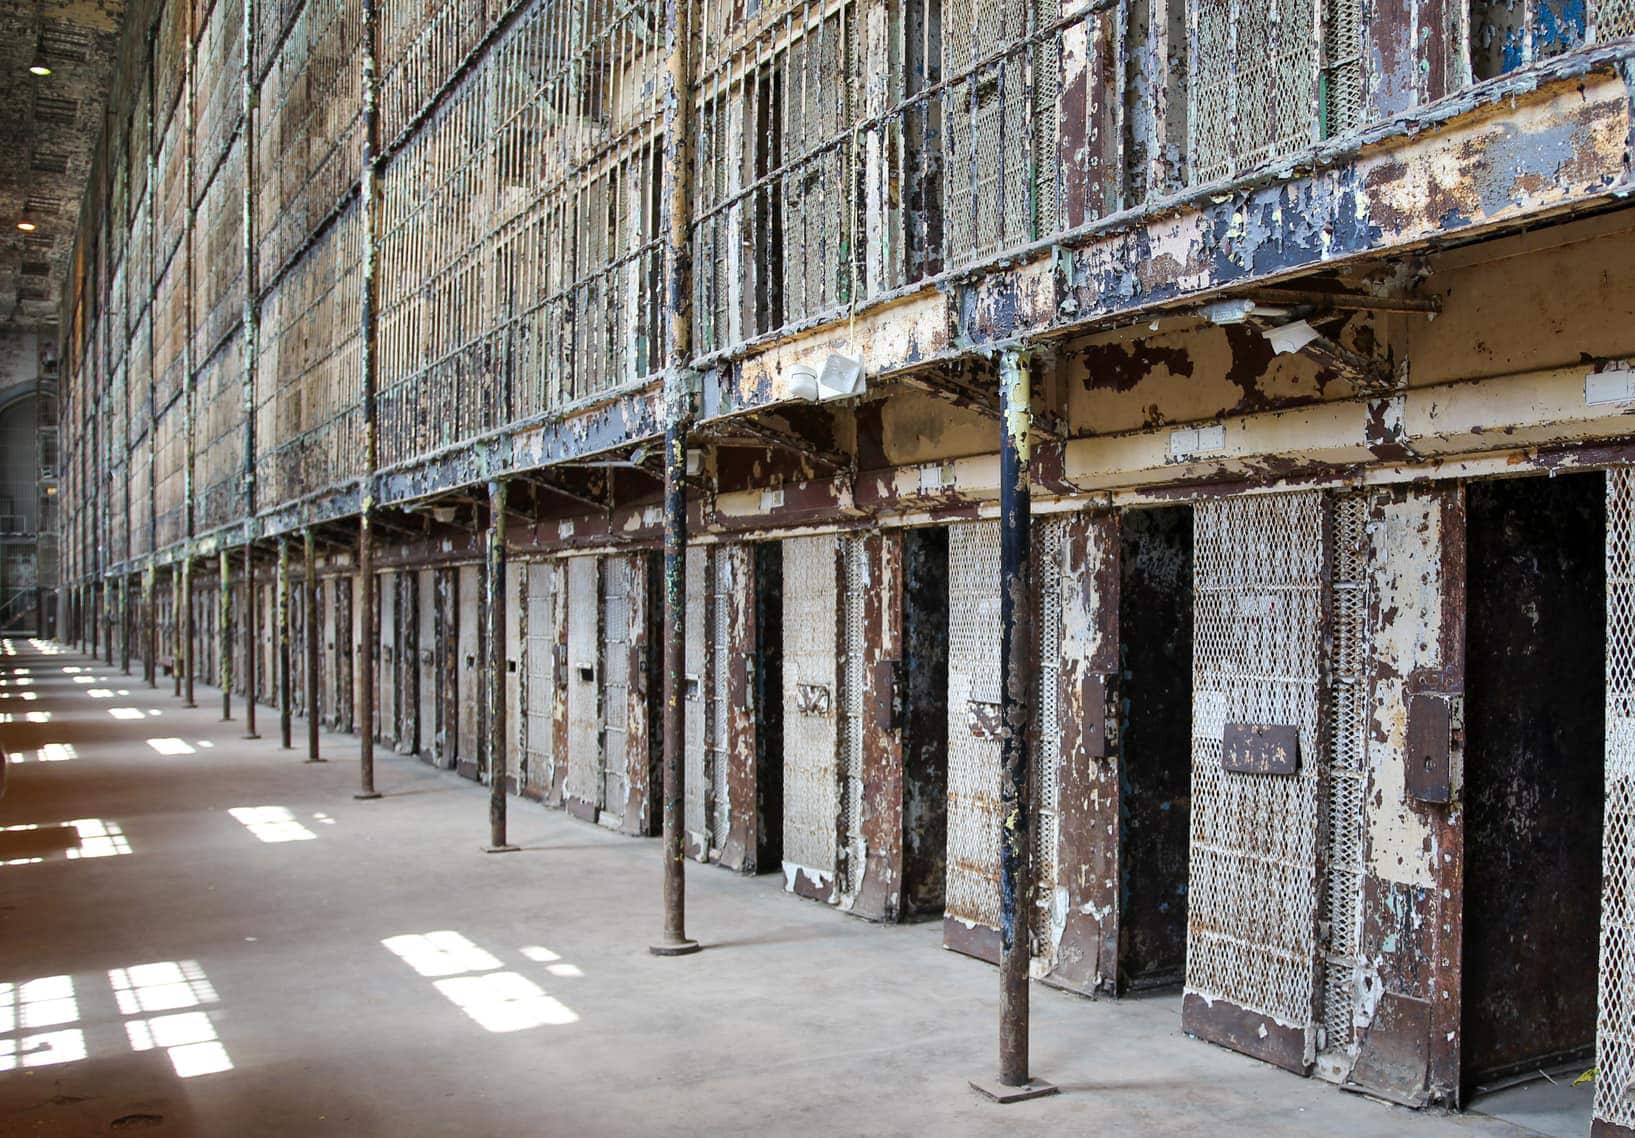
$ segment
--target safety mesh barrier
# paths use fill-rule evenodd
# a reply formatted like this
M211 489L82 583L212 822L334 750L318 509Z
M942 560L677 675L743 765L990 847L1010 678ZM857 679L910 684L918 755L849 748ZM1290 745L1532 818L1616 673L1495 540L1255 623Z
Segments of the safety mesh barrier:
M1635 470L1621 466L1608 471L1606 491L1606 711L1605 793L1595 1105L1594 1117L1621 1127L1635 1127Z
M1223 1000L1294 1028L1307 1029L1313 1020L1322 761L1320 701L1326 542L1323 493L1306 492L1208 500L1194 509L1195 587L1192 837L1190 850L1186 990L1210 1001ZM1299 731L1299 768L1294 775L1227 772L1222 769L1223 733L1227 723L1283 725Z
M949 527L948 781L948 864L945 903L946 916L970 925L999 928L1000 743L997 728L1001 667L1001 638L999 564L999 522L986 521Z
M833 535L787 539L783 543L784 816L783 821L783 862L832 877L838 868L838 831L841 806L837 725L838 587L837 540Z
M1314 0L1188 0L1190 62L1187 116L1190 132L1189 147L1193 182L1204 182L1245 170L1313 144L1318 138L1318 56L1313 34ZM1335 31L1337 42L1345 34Z

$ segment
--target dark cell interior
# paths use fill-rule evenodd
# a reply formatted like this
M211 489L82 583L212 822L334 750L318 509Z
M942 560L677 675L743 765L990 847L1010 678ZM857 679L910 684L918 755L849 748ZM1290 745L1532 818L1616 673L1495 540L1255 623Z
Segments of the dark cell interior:
M904 535L905 575L901 682L904 780L904 871L902 913L905 919L932 918L943 913L946 872L947 822L947 685L949 629L948 578L948 531L941 527L911 530Z
M1190 506L1126 511L1121 529L1120 644L1121 686L1121 813L1119 991L1132 991L1180 983L1185 962L1191 755L1193 612L1193 532Z
M758 872L780 872L782 860L783 780L782 699L782 554L779 542L763 542L755 545L755 624L757 633L756 664L753 673L754 695L757 719L756 742L757 846L755 863Z
M1472 483L1468 489L1468 571L1462 1075L1466 1093L1489 1080L1592 1050L1595 1033L1603 791L1605 606L1604 483L1599 473Z

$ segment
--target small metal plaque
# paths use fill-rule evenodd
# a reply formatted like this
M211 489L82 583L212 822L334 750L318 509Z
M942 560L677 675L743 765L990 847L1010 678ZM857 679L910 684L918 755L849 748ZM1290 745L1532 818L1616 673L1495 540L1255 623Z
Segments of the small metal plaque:
M797 710L802 715L822 717L831 715L832 705L830 690L827 685L815 684L796 684Z
M1409 798L1428 803L1450 803L1453 797L1450 759L1452 735L1451 705L1447 698L1439 694L1419 692L1408 697L1405 748L1405 786Z
M1222 770L1243 773L1290 775L1297 773L1299 756L1299 733L1296 727L1286 725L1226 723L1223 733Z
M1002 731L1002 713L1001 704L974 700L969 700L968 705L967 724L972 735L977 738L986 739L1000 739Z
M1082 678L1081 686L1082 714L1081 725L1083 749L1087 757L1100 759L1108 757L1107 722L1110 712L1106 692L1106 675L1099 672L1086 672Z
M903 715L903 694L901 684L901 661L894 659L883 659L876 662L874 669L872 701L875 711L875 722L878 729L884 731L893 731L901 728Z

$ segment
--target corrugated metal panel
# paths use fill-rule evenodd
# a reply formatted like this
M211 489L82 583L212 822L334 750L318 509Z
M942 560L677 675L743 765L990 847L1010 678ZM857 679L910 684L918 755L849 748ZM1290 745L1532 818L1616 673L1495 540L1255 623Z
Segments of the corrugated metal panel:
M1325 498L1319 491L1208 500L1195 508L1195 602L1192 838L1190 860L1186 992L1209 1006L1222 1003L1286 1028L1285 1035L1304 1036L1304 1063L1313 1061L1321 782L1321 696L1326 545ZM1222 768L1222 734L1227 723L1289 725L1299 732L1299 769L1292 775L1225 772ZM1243 1043L1189 1022L1186 1029L1235 1047Z
M787 882L798 869L822 883L832 882L837 868L837 821L841 807L836 709L837 665L837 588L836 539L832 536L792 538L783 543L784 816L783 821L783 855Z
M1000 746L997 713L1001 692L1001 638L999 566L999 522L987 521L949 527L948 794L948 870L945 915L968 926L999 927Z

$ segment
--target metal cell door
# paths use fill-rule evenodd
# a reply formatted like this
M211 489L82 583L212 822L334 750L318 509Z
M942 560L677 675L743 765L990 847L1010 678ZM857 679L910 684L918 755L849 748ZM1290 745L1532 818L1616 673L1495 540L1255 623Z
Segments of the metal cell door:
M435 762L437 755L438 706L438 684L436 666L437 621L438 605L436 597L435 570L425 569L416 573L417 638L419 691L416 732L418 752L423 759Z
M375 700L374 731L377 742L388 743L394 740L396 719L396 694L395 671L397 662L396 641L396 600L393 590L397 574L389 572L377 575L374 593L376 612L375 631L376 637Z
M600 567L599 558L582 556L567 559L568 619L568 751L564 794L568 810L593 821L601 802L600 745Z
M353 582L350 576L335 577L335 639L338 729L349 733L354 730L354 647L356 637L353 616Z
M602 576L602 751L601 774L602 810L598 820L612 826L621 822L629 792L631 661L631 615L632 595L643 560L638 556L609 555L605 560Z
M320 600L319 615L321 633L320 656L329 667L321 670L321 676L325 680L320 695L321 722L332 730L338 726L337 693L340 689L338 677L341 673L340 654L337 650L336 621L337 594L333 585L319 581Z
M712 844L710 809L710 767L707 741L711 732L710 703L706 700L711 656L709 640L708 586L714 555L713 547L691 546L686 553L686 598L685 673L683 694L685 718L684 749L685 775L684 823L687 854L700 860L707 860Z
M554 743L554 723L557 688L556 669L556 566L549 562L529 562L525 570L525 613L526 627L525 650L524 722L525 778L528 786L543 793L552 787L555 766Z
M481 621L479 568L467 565L457 569L456 601L458 614L457 687L460 710L457 728L457 771L467 777L476 777L481 749L479 745L482 695L479 632Z
M1607 1133L1622 1133L1635 1128L1635 1097L1629 1090L1635 1083L1635 469L1617 468L1607 471L1606 532L1605 792L1597 1037L1597 1075L1593 1120L1623 1129Z
M1319 849L1323 804L1322 698L1326 563L1330 545L1328 501L1321 492L1236 497L1200 503L1194 511L1195 604L1192 816L1183 1030L1302 1073L1314 1062L1317 1037ZM1228 733L1234 745L1223 768Z
M419 684L418 632L420 624L418 610L418 575L410 570L394 574L396 602L396 663L394 725L395 748L399 754L414 754L418 747L418 706Z
M998 521L985 521L949 527L949 582L947 878L945 900L944 939L948 947L990 960L998 960L1001 891L999 887L1001 638Z
M710 810L712 850L718 855L725 846L730 829L730 803L728 790L731 647L729 615L736 585L734 567L740 547L720 547L712 548L709 581L708 628L709 632L707 765L710 775Z
M838 862L841 797L837 704L839 607L836 539L832 536L792 538L783 542L783 669L784 779L783 856L786 888L828 901L833 893Z

